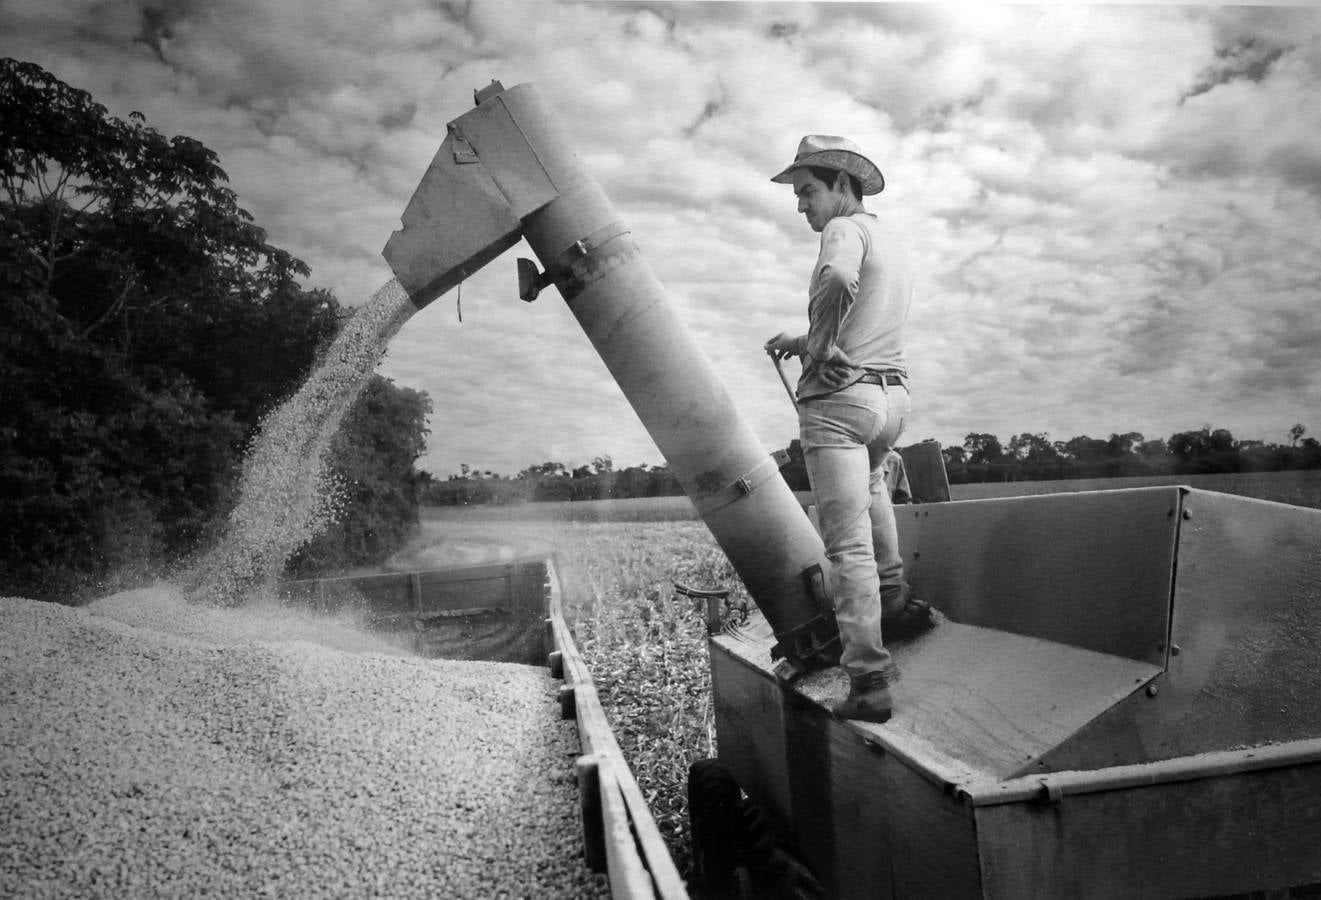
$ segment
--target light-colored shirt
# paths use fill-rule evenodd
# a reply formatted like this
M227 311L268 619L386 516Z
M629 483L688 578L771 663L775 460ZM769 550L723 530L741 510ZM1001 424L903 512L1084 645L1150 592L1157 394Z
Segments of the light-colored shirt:
M907 358L904 332L913 292L912 274L901 241L872 214L863 212L831 219L822 231L819 256L809 285L809 332L799 340L803 356L803 372L796 392L800 401L837 391L820 378L824 363L848 361L855 368L850 383L870 370L897 370L906 373Z

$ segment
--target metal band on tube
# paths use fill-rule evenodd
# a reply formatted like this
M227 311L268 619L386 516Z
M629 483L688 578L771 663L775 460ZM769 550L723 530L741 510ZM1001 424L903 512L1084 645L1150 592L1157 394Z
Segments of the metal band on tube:
M620 240L631 232L620 223L614 222L577 241L557 256L550 268L556 285L565 301L571 301L593 283L641 254L634 240Z
M774 457L768 456L764 461L739 478L705 495L693 498L694 505L700 514L704 516L729 504L749 494L763 483L776 475L780 469Z

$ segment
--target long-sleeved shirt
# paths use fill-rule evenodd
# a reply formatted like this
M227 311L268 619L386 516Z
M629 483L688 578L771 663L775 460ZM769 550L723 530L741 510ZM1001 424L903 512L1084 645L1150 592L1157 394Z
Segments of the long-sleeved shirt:
M821 396L838 390L822 380L821 371L826 363L845 362L855 368L849 383L861 377L866 370L907 370L904 330L912 297L912 274L899 239L868 212L832 218L822 231L820 251L809 287L809 332L800 338L804 369L796 390L799 401Z

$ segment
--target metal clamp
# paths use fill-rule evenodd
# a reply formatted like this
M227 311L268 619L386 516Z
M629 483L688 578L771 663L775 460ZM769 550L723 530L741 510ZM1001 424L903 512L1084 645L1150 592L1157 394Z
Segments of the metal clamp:
M777 643L772 647L773 671L779 680L789 683L810 671L837 665L842 654L842 645L832 601L827 590L824 571L820 564L814 564L801 572L804 585L812 599L816 615L795 627L776 633Z
M557 271L567 269L574 263L616 238L631 233L621 222L615 221L601 227L586 236L575 241L555 257L548 269Z
M729 504L751 493L766 481L778 474L780 466L774 456L768 456L750 471L732 481L702 496L693 498L693 502L699 514L704 516Z
M771 649L774 673L780 680L790 682L808 672L830 667L838 664L842 653L842 645L835 614L831 612L819 615L787 631L776 633L777 642Z
M556 284L566 301L571 300L589 284L638 254L637 246L629 242L607 254L595 254L600 249L614 240L628 234L629 230L618 222L613 222L576 241L553 258L544 272L539 271L534 261L523 258L517 260L520 299L529 302L535 300L541 290L552 284Z
M630 233L620 222L613 222L576 241L556 256L547 269L547 275L551 277L565 300L570 302L589 286L641 254L633 240L620 240Z

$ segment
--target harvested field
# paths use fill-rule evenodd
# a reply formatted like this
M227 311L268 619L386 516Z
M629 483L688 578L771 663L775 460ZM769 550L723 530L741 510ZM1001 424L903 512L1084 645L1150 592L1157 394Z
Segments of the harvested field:
M118 594L80 609L13 598L0 600L0 833L0 895L19 897L344 896L425 897L607 897L606 880L583 865L573 760L579 749L573 723L561 721L550 675L540 667L419 659L345 623L276 607L222 610L187 605L171 587Z

